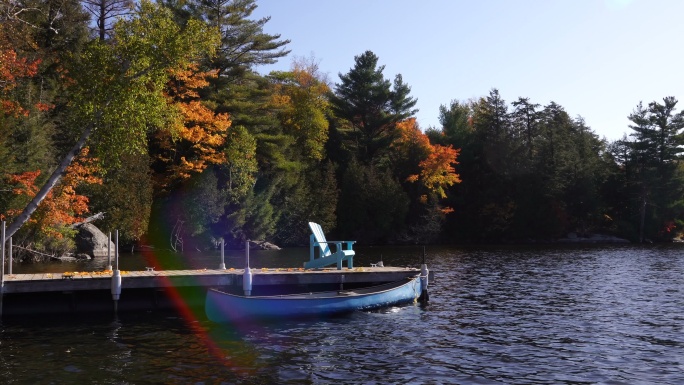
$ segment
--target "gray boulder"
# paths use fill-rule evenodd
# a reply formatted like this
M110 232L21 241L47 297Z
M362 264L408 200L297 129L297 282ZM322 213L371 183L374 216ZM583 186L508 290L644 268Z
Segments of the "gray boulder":
M77 250L77 252L87 254L93 257L107 257L108 249L108 236L91 223L84 223L77 226L78 233L75 239ZM115 246L113 242L110 243L112 257L114 254Z
M252 250L256 249L257 250L280 250L281 248L276 245L269 242L263 241L251 241L249 242L250 246L251 251Z

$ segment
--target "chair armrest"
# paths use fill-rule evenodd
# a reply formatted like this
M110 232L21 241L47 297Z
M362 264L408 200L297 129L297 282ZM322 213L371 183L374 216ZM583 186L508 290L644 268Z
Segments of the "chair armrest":
M348 250L352 249L354 243L355 245L356 241L348 241L344 240L346 241L332 241L318 242L315 243L319 244L325 244L323 243L330 244L335 244L335 245L339 250L343 249L341 244L346 244L346 249Z

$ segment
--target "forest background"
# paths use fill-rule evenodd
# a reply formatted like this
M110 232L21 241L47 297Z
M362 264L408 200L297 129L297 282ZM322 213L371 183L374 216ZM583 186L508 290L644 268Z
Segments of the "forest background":
M684 119L673 96L645 104L639 102L629 115L631 134L611 143L599 138L580 116L574 118L553 100L542 106L522 96L508 104L495 88L478 100L446 101L439 110L440 127L421 128L415 117L415 101L400 74L387 76L379 58L371 51L360 52L353 67L334 82L319 72L315 58L294 58L290 70L261 74L255 69L286 57L288 40L262 31L269 18L253 19L256 0L167 0L134 2L127 0L0 0L0 212L16 245L41 251L64 253L73 250L74 224L95 212L106 213L96 225L104 231L119 230L124 244L167 244L175 233L187 247L207 250L222 240L237 246L247 240L268 240L283 246L307 244L307 221L317 221L334 238L353 239L365 244L482 243L552 241L569 234L609 234L635 241L670 241L680 236L684 218L682 151Z

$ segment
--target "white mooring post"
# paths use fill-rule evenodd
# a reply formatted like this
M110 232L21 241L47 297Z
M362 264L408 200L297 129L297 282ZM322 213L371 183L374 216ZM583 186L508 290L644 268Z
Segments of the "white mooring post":
M117 229L115 232L115 262L116 270L119 270L119 232Z
M243 276L243 289L245 296L251 296L252 286L252 274L251 270L249 266L249 241L246 241L245 245L246 261L246 265L245 270Z
M116 268L112 274L111 288L111 292L114 303L114 307L115 315L118 311L118 301L120 297L121 291L121 283L122 281L118 261L118 229L115 232L115 258Z
M13 252L12 237L10 237L8 241L8 274L11 275L13 274L12 271L13 256Z
M106 270L108 271L112 271L111 254L111 232L109 232L108 235L108 245L107 243L108 248L108 252L107 256L108 258L108 262Z
M219 268L221 270L226 270L225 260L224 251L225 241L223 238L221 241L221 262Z
M429 279L429 270L426 263L425 246L423 249L423 258L421 266L420 282L421 286L421 294L419 298L420 303L424 305L428 303L429 301L428 285Z

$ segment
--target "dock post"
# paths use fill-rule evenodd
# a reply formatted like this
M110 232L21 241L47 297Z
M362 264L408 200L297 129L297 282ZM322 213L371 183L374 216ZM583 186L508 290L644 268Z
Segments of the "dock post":
M122 281L118 261L118 230L116 230L115 235L115 255L116 269L112 273L111 290L112 298L114 302L114 311L116 315L118 312L118 301L120 297L121 291L121 283Z
M225 240L223 238L221 241L221 262L219 268L221 270L226 270L225 260L224 253Z
M2 242L0 245L0 253L1 257L0 266L0 317L2 317L2 312L4 292L4 274L5 252L5 246L6 226L6 222L2 221L0 233L0 239Z
M11 236L8 241L8 274L11 275L12 275L13 252L12 238Z
M423 255L421 267L420 281L421 287L421 294L419 298L420 303L424 305L429 302L428 283L429 279L429 271L425 259L425 247L423 247Z
M249 241L246 241L245 247L246 259L246 265L245 270L243 276L243 289L245 296L251 296L252 286L252 274L251 270L249 266Z
M421 267L420 281L421 287L421 294L419 300L421 304L425 304L429 302L428 283L429 275L429 271L426 264L422 264Z
M108 264L106 269L107 271L111 271L112 270L111 255L111 232L109 232L108 235L108 255L107 253L108 260Z

